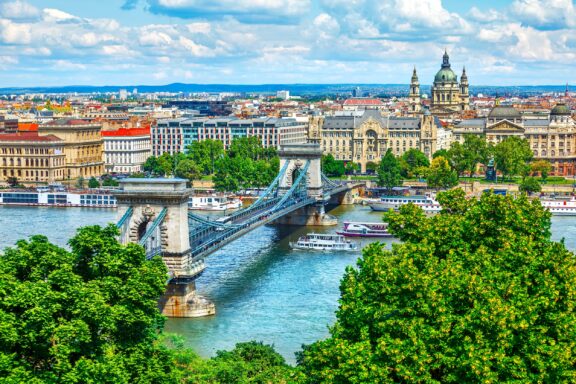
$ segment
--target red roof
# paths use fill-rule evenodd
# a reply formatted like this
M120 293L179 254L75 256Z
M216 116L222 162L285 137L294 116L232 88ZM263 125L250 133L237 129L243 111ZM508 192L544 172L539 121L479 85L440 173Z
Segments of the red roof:
M21 132L37 132L38 130L38 124L34 123L27 123L19 122L18 125L18 131Z
M102 136L107 137L126 137L143 136L150 135L150 127L146 128L121 128L117 130L113 131L101 131Z
M382 101L378 99L358 98L352 98L344 101L344 105L359 106L367 105L374 106L382 106L384 105Z
M20 133L0 134L0 141L19 141L42 142L54 142L61 141L63 140L53 135L39 136L37 132L18 132Z

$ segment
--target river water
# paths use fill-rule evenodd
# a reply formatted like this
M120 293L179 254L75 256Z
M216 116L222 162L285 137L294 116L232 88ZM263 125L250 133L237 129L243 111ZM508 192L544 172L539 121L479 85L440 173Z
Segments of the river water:
M328 326L334 322L339 296L339 282L346 267L355 263L361 252L332 254L311 251L291 250L288 243L313 229L302 227L264 226L246 235L206 259L207 269L197 281L197 288L200 293L216 303L217 316L197 319L168 319L165 330L183 335L188 345L204 357L212 356L218 349L232 349L237 342L255 340L271 344L290 362L294 363L294 352L300 350L302 344L308 344L328 335ZM103 225L116 219L116 210L76 208L12 207L0 206L0 249L13 245L18 240L34 234L44 234L53 242L64 246L78 227L97 224ZM576 251L576 217L553 217L553 239L565 238L566 247ZM340 206L330 212L342 221L380 221L382 214L370 211L369 207L355 206ZM335 228L314 228L318 232L333 233ZM394 240L383 240L389 244ZM367 244L366 239L359 244Z

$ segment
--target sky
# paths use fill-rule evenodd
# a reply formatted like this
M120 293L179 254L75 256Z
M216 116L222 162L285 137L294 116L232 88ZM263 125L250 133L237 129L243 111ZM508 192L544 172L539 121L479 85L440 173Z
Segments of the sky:
M0 0L0 87L60 86L65 85L161 85L175 82L209 84L258 84L329 83L399 84L408 83L415 65L421 84L430 84L441 63L443 51L448 50L454 72L460 75L464 65L471 85L539 85L576 83L576 9L572 0L491 0L477 1L455 0Z

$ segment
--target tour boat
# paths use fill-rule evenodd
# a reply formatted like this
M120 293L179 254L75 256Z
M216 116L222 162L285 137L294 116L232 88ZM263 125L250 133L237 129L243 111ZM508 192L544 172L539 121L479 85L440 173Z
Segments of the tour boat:
M237 209L242 207L242 203L241 199L224 196L194 196L190 197L188 205L189 210L217 211L223 211Z
M569 200L554 199L546 200L541 200L542 206L546 208L550 211L552 215L563 216L576 216L576 198L573 197Z
M412 203L422 208L425 212L432 213L440 212L442 208L440 204L434 199L428 196L417 195L415 196L385 196L381 197L380 201L368 204L372 210L377 211L399 210L400 207L405 204Z
M342 235L324 234L316 234L312 233L301 237L300 237L297 242L289 242L290 246L294 249L311 250L334 251L349 251L357 249L357 245L347 240Z
M387 231L388 223L375 223L353 222L344 222L344 226L342 231L337 231L337 234L347 237L389 237L393 236Z
M80 207L103 208L117 208L117 203L116 198L112 194L101 191L85 191L73 192L61 191L61 189L48 189L39 187L36 191L24 190L12 190L0 192L0 205L46 206L51 207Z

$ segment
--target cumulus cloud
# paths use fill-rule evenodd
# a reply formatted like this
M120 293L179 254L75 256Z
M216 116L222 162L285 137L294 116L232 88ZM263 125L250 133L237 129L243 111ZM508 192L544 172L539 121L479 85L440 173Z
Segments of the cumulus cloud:
M0 15L6 18L15 20L30 19L34 19L39 17L40 13L38 9L25 1L18 0L14 1L7 2L0 4Z
M550 29L573 28L576 24L576 12L572 0L514 0L511 6L512 13L524 24L533 27L545 29Z

